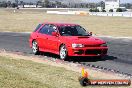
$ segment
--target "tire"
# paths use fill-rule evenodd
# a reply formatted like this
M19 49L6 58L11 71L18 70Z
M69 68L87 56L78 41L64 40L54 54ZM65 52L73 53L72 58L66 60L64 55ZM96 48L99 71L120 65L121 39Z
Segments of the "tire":
M83 78L79 80L81 85L83 86L87 86L91 84L90 80L87 78Z
M98 56L95 58L99 59L103 59L103 57L102 56Z
M40 53L39 50L38 46L37 41L34 40L32 43L32 51L34 55L38 55Z
M67 60L68 56L68 52L65 45L61 45L59 52L60 59L63 60Z

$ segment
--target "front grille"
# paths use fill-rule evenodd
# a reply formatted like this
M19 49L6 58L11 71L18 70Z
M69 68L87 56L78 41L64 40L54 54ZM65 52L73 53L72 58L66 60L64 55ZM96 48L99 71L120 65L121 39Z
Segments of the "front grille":
M86 47L100 47L100 45L83 45Z
M95 50L87 50L86 49L85 54L94 54L99 55L97 54L102 54L102 50L98 49L98 50L93 49Z
M80 55L84 53L84 51L82 50L78 50L74 51L74 54L76 54Z
M107 54L107 51L109 50L105 49L103 50L103 54Z

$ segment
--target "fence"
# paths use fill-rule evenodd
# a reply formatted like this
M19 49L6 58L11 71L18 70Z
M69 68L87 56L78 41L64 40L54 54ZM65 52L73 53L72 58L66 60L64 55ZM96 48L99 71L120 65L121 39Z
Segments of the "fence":
M48 14L56 14L69 15L87 15L89 13L85 11L47 11Z
M52 11L48 10L47 13L50 14L60 14L67 15L65 14L69 15L67 14L72 15L88 15L101 16L115 16L118 17L116 16L121 17L132 17L132 12L96 12L82 11L81 10L75 11L73 10L72 12L71 10L59 11L60 10Z
M113 16L126 17L132 17L132 12L89 12L89 15L100 16Z

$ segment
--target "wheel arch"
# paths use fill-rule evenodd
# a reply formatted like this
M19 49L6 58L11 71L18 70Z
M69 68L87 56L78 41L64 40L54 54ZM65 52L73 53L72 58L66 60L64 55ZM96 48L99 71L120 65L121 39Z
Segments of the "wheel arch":
M61 43L59 46L59 52L62 45L66 45L65 46L67 50L67 54L69 55L69 48L68 47L70 46L64 43Z
M33 43L33 41L36 41L38 45L38 49L39 47L39 45L37 40L36 39L32 39L31 43Z
M36 40L37 39L32 39L32 44L34 40L35 42Z
M31 44L31 48L32 46L33 41L36 41L36 39L32 39Z
M61 47L61 46L66 44L62 43L59 45L59 52Z

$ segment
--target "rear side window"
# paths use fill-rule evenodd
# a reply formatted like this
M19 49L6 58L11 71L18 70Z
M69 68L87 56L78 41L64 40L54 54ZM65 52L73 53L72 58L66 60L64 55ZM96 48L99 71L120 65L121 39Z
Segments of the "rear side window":
M34 31L35 32L43 25L41 24L39 24Z
M39 33L46 34L48 34L49 25L47 24L43 26L39 31Z

